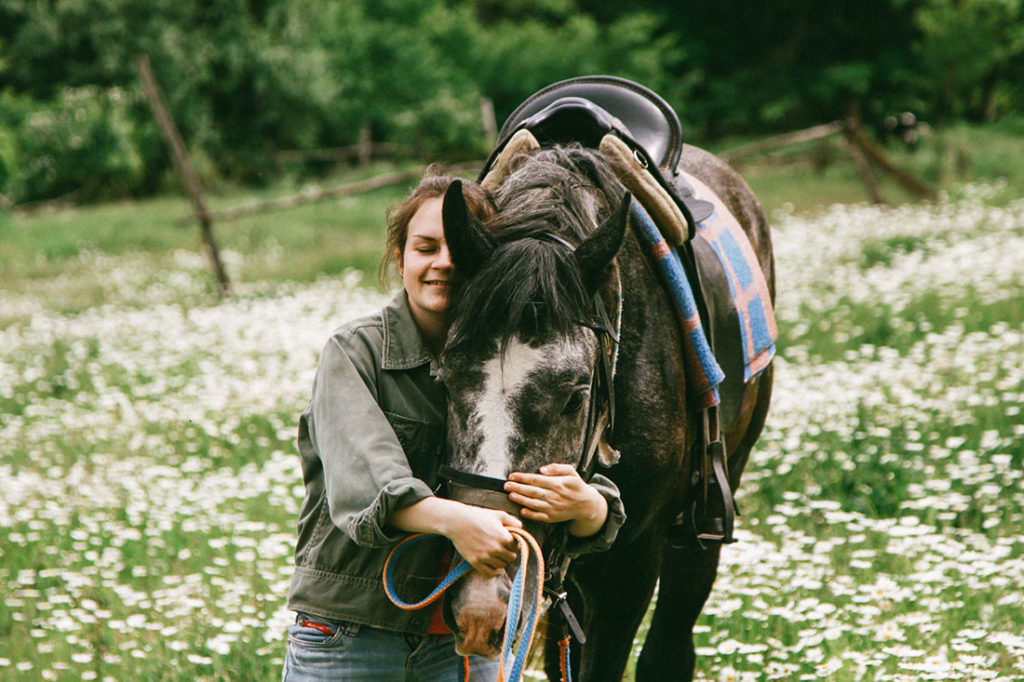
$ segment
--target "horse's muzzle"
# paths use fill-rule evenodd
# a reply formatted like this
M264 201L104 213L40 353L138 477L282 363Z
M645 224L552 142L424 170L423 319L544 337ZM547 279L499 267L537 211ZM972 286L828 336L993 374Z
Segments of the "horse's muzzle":
M474 655L492 659L498 656L501 650L506 620L511 582L506 572L492 578L472 571L460 583L454 594L450 593L445 615L455 636L457 653L461 655Z

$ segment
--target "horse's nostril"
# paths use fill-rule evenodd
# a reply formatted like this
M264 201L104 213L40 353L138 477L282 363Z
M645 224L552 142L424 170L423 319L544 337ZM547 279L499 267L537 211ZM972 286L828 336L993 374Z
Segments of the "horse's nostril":
M499 651L503 648L504 634L504 627L500 627L493 630L488 638L488 647L495 651Z

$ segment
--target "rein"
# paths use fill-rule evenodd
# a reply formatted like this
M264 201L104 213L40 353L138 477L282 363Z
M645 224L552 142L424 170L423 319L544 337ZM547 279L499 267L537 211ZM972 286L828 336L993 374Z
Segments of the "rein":
M519 682L530 650L532 646L541 610L544 576L544 559L538 543L529 532L516 528L507 528L519 545L519 564L509 596L505 630L505 638L499 662L498 682ZM453 584L472 570L472 566L464 559L451 569L434 590L419 602L406 602L398 596L394 586L394 568L400 555L410 546L425 539L438 536L430 534L415 534L406 538L392 549L387 559L382 577L387 596L398 607L404 610L413 610L423 608L434 602ZM524 593L526 595L528 567L531 561L536 565L536 582L533 586L535 596L527 606L526 618L523 622ZM521 621L526 625L516 648L516 635ZM508 665L508 677L504 674Z

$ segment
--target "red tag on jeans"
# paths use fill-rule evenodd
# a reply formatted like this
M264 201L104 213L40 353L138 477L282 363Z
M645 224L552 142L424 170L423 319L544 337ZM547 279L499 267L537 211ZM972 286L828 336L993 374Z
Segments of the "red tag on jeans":
M307 627L315 629L329 636L334 636L336 632L324 624L306 620L301 620L299 624L304 627Z

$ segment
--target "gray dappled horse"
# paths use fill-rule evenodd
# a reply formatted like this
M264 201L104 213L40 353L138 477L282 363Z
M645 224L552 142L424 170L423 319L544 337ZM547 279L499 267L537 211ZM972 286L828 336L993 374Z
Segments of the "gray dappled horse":
M689 476L698 416L687 395L679 325L671 303L647 254L626 224L628 196L598 150L568 145L533 151L504 179L496 193L498 214L483 227L465 207L458 183L447 193L444 208L445 233L461 283L452 300L449 337L442 357L443 375L449 392L448 463L454 469L501 480L514 471L535 471L547 461L578 464L588 436L588 405L602 346L592 324L596 298L613 312L621 289L621 322L614 387L615 427L611 442L601 444L602 471L619 485L628 518L611 550L574 559L566 581L570 602L586 633L587 643L574 649L573 676L579 680L620 680L630 657L632 642L658 583L657 607L638 663L637 680L691 679L694 665L693 626L710 592L718 567L720 544L670 541L670 530L693 499ZM685 146L679 167L718 194L746 231L774 297L774 271L769 229L763 212L748 186L730 167L702 149ZM752 447L763 426L771 394L771 367L744 386L736 414L724 424L730 485L735 490ZM488 613L507 593L507 577L488 582L479 575L461 582L449 596L449 617L457 635L460 610L477 607ZM548 679L559 679L557 658L548 646ZM503 623L499 618L492 624L498 640Z

